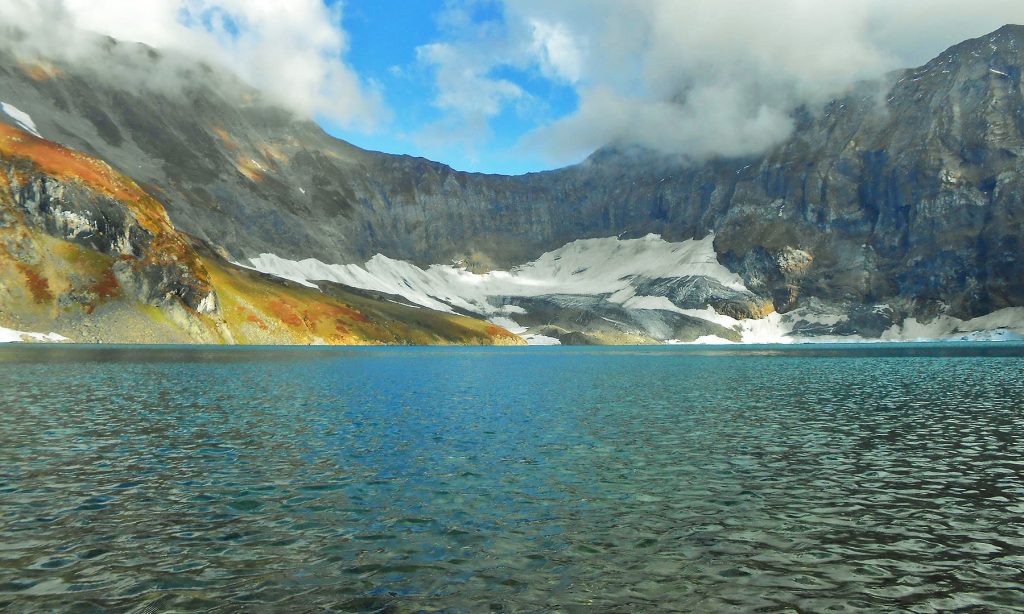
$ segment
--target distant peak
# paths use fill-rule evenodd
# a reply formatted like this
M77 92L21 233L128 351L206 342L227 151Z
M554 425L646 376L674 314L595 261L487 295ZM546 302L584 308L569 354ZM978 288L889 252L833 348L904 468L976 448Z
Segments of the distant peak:
M992 32L954 45L923 66L908 71L913 76L920 76L921 73L941 68L946 73L954 67L981 66L1003 71L1013 66L1024 67L1024 25L1007 24Z
M972 39L964 41L962 45L973 47L989 45L995 48L1008 48L1015 51L1020 49L1020 43L1024 42L1024 25L1011 24L1007 24L988 34Z
M990 36L1008 36L1020 39L1024 39L1024 25L1012 24L1007 24L992 32Z

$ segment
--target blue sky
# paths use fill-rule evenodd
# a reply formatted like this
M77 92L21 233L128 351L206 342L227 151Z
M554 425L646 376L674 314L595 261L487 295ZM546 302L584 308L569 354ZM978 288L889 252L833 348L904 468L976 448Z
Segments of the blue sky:
M569 114L577 107L577 96L572 88L545 78L538 70L500 66L489 72L492 77L512 81L530 95L531 103L523 105L506 105L470 138L445 138L448 123L461 121L436 105L435 70L418 59L417 48L453 37L451 26L445 24L447 6L438 2L399 0L347 0L343 7L343 26L349 37L349 49L345 57L347 63L364 79L377 88L390 112L390 121L372 130L347 128L323 114L318 119L328 133L367 149L418 156L441 161L458 169L478 172L514 174L548 169L559 164L519 143L523 136L538 126ZM474 4L470 13L474 24L485 26L492 22L499 31L505 26L503 7L500 2L479 2Z

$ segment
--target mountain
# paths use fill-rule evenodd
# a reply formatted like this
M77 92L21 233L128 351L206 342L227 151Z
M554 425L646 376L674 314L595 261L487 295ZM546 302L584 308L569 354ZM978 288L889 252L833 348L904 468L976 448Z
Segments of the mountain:
M39 137L30 116L5 102L5 111L21 128L0 124L0 325L0 337L10 340L30 339L123 342L292 343L516 343L518 339L499 327L462 316L425 311L329 287L320 292L294 286L229 264L175 228L162 205L133 181L98 159ZM36 329L60 328L60 332L47 335L23 333L9 327Z
M428 160L365 151L327 135L316 125L275 106L228 73L138 45L105 40L91 63L22 57L0 50L0 100L18 112L0 116L14 126L27 119L41 137L107 162L164 206L175 229L239 276L233 261L291 280L293 291L345 292L403 303L413 312L487 319L535 340L574 342L641 342L708 338L769 341L803 337L852 338L958 336L981 330L1021 333L1024 326L1024 277L1020 254L1024 227L1024 165L1023 26L1007 26L989 35L954 46L923 66L857 85L822 108L798 108L792 137L758 157L698 161L609 146L575 167L514 177L462 173Z

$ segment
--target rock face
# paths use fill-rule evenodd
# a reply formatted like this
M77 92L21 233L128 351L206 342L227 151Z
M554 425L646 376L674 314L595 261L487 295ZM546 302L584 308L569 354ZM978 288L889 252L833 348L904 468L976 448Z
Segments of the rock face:
M205 269L192 250L174 229L162 206L131 182L102 162L7 126L0 126L0 217L0 226L6 229L4 252L24 266L31 266L34 260L32 230L109 258L109 267L102 273L104 289L83 290L72 284L66 293L58 296L58 303L78 302L93 310L104 293L111 295L127 290L136 300L156 306L180 305L198 313L216 313L217 297Z
M878 331L912 316L922 321L942 313L965 319L1024 304L1024 269L1020 257L1024 233L1024 26L1007 26L990 35L956 45L926 65L859 85L821 109L798 109L794 136L760 157L699 162L616 148L602 149L581 165L555 171L510 177L462 173L428 160L368 152L327 136L317 126L263 102L232 77L133 45L106 42L107 61L101 68L38 63L0 51L0 98L30 112L42 136L101 157L161 198L176 226L240 260L267 252L295 260L312 257L330 263L362 262L378 252L424 265L460 260L475 270L514 266L576 239L656 233L675 241L714 235L719 261L742 275L747 288L781 313L824 304L849 316L846 327L831 327L831 332ZM118 67L126 72L178 71L189 85L182 93L126 86ZM709 291L707 302L728 313L730 297ZM56 232L71 231L78 222L70 217L51 220Z

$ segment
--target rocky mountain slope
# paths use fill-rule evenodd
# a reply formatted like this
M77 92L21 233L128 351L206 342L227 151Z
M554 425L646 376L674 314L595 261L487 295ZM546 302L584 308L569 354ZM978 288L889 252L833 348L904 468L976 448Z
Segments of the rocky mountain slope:
M502 329L471 318L416 309L330 287L316 292L236 267L177 231L159 202L126 177L98 159L45 140L28 131L0 123L0 324L4 337L19 339L123 342L292 343L516 343L520 340ZM54 330L49 336L22 334L19 330ZM25 118L30 116L8 106L6 113ZM28 118L22 128L35 130Z
M712 237L715 259L742 279L741 300L706 276L678 271L661 278L633 272L632 296L612 301L616 288L592 288L585 294L491 295L487 305L513 305L512 323L534 333L550 332L563 340L648 340L742 335L743 321L785 320L784 334L877 337L938 320L963 322L1024 306L1024 271L1020 255L1024 226L1022 155L1024 151L1024 26L1007 26L990 35L956 45L926 65L861 84L821 109L798 109L793 137L760 157L697 162L609 146L576 167L515 177L462 173L423 159L368 152L327 136L315 125L268 104L230 75L137 45L105 41L103 61L86 66L0 52L0 100L27 112L41 136L104 159L163 202L173 223L226 259L253 265L272 256L293 263L312 258L330 265L358 265L366 270L375 254L423 267L457 261L467 275L516 269L580 239L638 239L654 232L672 244ZM651 319L663 321L708 308L714 310L697 328L650 324ZM388 287L381 280L356 275L342 283L377 293ZM442 300L446 310L467 313L455 300ZM404 283L395 295L418 305ZM303 270L302 281L335 278ZM138 74L164 76L138 85ZM471 313L496 318L488 306Z

